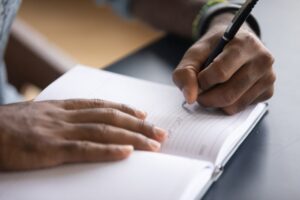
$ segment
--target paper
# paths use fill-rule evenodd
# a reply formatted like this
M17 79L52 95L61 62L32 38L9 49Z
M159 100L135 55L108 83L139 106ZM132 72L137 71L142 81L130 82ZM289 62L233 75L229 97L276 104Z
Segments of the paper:
M123 103L145 110L148 114L147 120L169 131L169 139L163 144L161 152L165 153L179 155L206 160L211 162L215 161L222 146L227 137L235 131L247 119L254 108L253 106L242 112L233 116L229 116L217 111L208 111L196 105L192 110L192 112L188 112L180 106L184 100L180 91L175 87L150 82L115 74L109 72L81 67L77 67L62 77L62 79L55 82L40 95L36 100L55 99L84 98L91 99L98 98Z
M209 181L213 172L213 168L212 164L205 162L161 154L146 152L135 152L132 156L125 160L117 162L64 166L52 169L28 172L16 173L0 173L0 199L11 200L81 200L85 199L92 200L115 200L119 199L126 200L154 200L164 200L168 199L177 200L189 200L194 199Z

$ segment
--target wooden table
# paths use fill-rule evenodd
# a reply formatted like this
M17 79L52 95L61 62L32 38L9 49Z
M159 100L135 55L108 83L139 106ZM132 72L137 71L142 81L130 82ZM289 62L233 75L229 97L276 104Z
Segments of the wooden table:
M142 23L135 20L124 20L114 14L111 9L98 5L92 0L24 0L19 13L19 18L30 26L36 31L40 33L50 44L54 45L76 62L92 66L100 67L104 67L153 41L162 36L162 33L157 31Z
M13 25L12 32L5 59L8 67L9 80L20 90L28 82L41 88L45 87L63 73L78 63L96 67L103 68L125 57L131 53L162 37L164 34L150 27L143 23L133 19L123 19L118 16L108 7L97 5L94 0L23 0L18 16ZM28 93L25 88L27 99L34 98L38 90Z

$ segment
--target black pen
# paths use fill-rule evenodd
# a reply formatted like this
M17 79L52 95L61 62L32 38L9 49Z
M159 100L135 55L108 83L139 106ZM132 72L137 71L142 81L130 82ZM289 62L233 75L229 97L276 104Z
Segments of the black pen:
M217 56L222 52L224 48L235 36L238 31L245 21L246 21L255 5L258 1L259 0L247 0L239 10L230 24L226 30L223 36L218 43L216 47L212 53L210 55L203 66L203 68L205 68L212 63Z

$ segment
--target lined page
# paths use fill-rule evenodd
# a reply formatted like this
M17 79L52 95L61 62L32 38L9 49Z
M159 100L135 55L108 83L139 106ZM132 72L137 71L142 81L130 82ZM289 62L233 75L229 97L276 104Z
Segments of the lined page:
M66 74L52 84L38 96L36 100L57 99L82 98L98 98L127 104L134 107L144 110L148 113L147 120L152 123L169 131L169 137L162 147L161 152L165 153L185 156L214 162L218 153L227 137L244 122L249 116L254 107L251 107L244 111L234 116L229 116L217 111L208 111L203 108L195 105L188 111L180 106L184 100L182 94L177 88L173 87L141 80L103 71L81 67L77 67Z

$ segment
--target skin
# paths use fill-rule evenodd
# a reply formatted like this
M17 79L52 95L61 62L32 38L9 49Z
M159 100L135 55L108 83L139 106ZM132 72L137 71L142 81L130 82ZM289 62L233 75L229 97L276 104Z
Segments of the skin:
M176 85L179 87L188 103L192 103L197 102L205 107L218 108L231 115L241 111L251 104L264 101L272 97L274 92L274 84L276 77L273 68L274 59L269 51L247 25L243 26L232 42L231 40L222 53L205 69L201 68L218 40L223 34L226 28L222 20L215 19L207 33L200 39L187 51L182 60L173 74L173 79ZM230 18L230 13L229 16L224 16Z
M65 101L27 102L0 106L0 170L12 171L36 169L55 166L67 163L113 161L127 158L134 149L158 151L161 143L167 138L167 132L145 122L146 113L120 104L98 100L67 100ZM201 67L219 39L234 15L225 13L214 18L204 36L200 38L185 54L173 74L173 79L175 83L182 92L187 102L192 103L197 102L204 106L222 109L227 114L237 113L251 104L269 99L274 93L274 82L276 78L272 67L274 60L271 54L249 27L245 24L231 42L227 45L222 53L205 70ZM188 38L192 38L192 23L196 15L206 1L198 0L132 0L131 9L133 15L157 28Z
M221 37L233 17L232 13L223 13L213 19L207 31L185 54L173 74L173 78L174 82L182 92L187 102L191 104L197 102L205 107L218 108L230 115L234 114L244 109L251 104L260 102L268 99L273 96L276 77L273 68L274 59L271 53L263 44L247 24L243 26L232 41L225 47L223 52L204 70L201 66L203 65ZM182 36L184 37L191 38L192 32L192 23L198 11L203 5L205 1L196 0L192 1L180 0L172 0L172 6L170 6L170 0L152 0L151 2L146 0L134 0L135 3L132 8L134 14L138 17L157 27ZM160 9L165 12L159 12Z
M146 115L144 112L129 107L125 105L99 100L68 100L64 101L29 102L0 106L0 114L1 118L0 125L0 170L9 171L36 169L55 166L67 163L90 162L113 161L120 160L128 157L134 149L152 151L158 151L160 148L160 143L166 139L166 132L145 121Z

